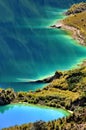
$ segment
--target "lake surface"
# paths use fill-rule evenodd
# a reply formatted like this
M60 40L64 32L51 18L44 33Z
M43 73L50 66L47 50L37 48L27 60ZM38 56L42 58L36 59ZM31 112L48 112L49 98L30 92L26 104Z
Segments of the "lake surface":
M46 84L44 83L35 83L21 82L7 82L5 83L1 83L0 88L2 87L6 89L8 88L12 88L13 87L16 92L18 92L22 90L23 91L36 91L36 90L44 87L47 86L47 82Z
M9 87L13 87L16 91L24 90L25 91L32 90L30 89L34 90L34 86L37 86L37 85L33 84L25 83L31 80L34 80L42 78L53 74L57 70L66 70L75 67L77 63L81 62L82 60L86 58L86 47L83 47L77 44L77 42L72 39L66 32L58 29L53 29L48 26L55 24L58 20L59 20L65 17L63 13L74 2L74 0L66 1L62 0L58 2L58 0L35 0L37 1L31 0L24 0L26 1L20 0L0 0L0 87L5 88ZM44 86L39 84L37 88L40 88ZM79 2L80 0L75 1L75 2ZM22 83L24 85L21 85L21 81Z
M63 13L67 10L71 4L83 1L81 0L45 0L0 0L0 87L2 88L6 88L10 87L14 88L15 91L26 91L35 90L43 87L47 84L28 83L28 81L39 79L41 79L48 76L53 74L57 70L67 70L77 66L76 65L86 59L86 47L83 47L77 44L77 42L70 37L65 31L57 29L53 29L49 27L54 24L61 19L65 17ZM62 110L58 109L39 107L30 105L26 105L14 104L16 105L12 105L0 106L0 128L12 126L17 124L21 124L25 123L32 122L39 120L49 121L50 120L61 118L68 115L68 113Z
M69 115L70 113L65 110L61 109L57 109L46 107L37 106L33 105L32 105L16 104L14 105L8 105L0 107L0 129L7 127L8 127L16 125L20 125L25 123L34 122L41 120L45 121L49 121L60 118L64 117Z

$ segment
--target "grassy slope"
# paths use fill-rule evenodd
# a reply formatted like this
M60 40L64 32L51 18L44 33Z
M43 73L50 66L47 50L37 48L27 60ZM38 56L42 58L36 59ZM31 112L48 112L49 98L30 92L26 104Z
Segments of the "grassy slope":
M28 92L30 93L23 92L19 92L17 98L17 100L22 102L23 101L25 102L38 104L51 106L56 107L63 107L69 109L71 109L71 104L73 104L78 98L79 100L81 96L82 98L86 93L85 94L86 90L86 67L81 67L83 68L80 68L73 70L63 72L63 74L60 78L56 79L53 81L47 86L41 90L37 90L36 92ZM15 101L16 103L16 100Z
M70 7L66 13L68 15L78 13L82 12L86 10L86 2L82 2L80 3L74 4Z
M85 43L86 43L86 3L80 3L82 4L77 4L72 6L66 13L68 13L72 15L68 15L68 17L63 20L63 23L70 26L74 27L80 30L80 34L81 34L83 38ZM79 13L76 12L76 10L79 10ZM84 12L83 10L84 8Z
M86 42L86 11L82 12L77 14L71 15L64 19L63 22L65 24L76 28L80 30L80 33L83 37L85 44Z

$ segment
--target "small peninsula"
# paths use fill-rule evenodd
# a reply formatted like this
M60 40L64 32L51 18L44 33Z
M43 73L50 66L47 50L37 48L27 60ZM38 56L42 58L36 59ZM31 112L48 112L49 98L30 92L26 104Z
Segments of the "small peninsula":
M72 5L72 7L66 12L64 13L68 16L66 18L60 21L51 27L61 28L67 30L68 30L75 40L76 40L82 45L86 46L86 2L80 2L82 3Z
M64 71L57 71L54 75L54 76L47 78L43 80L40 80L36 81L39 82L50 83L43 88L44 89L39 89L34 92L16 92L12 89L8 89L4 90L5 89L0 89L0 105L4 105L12 103L12 104L19 103L36 104L43 105L56 108L60 108L68 110L70 112L70 116L60 119L47 122L41 121L40 121L33 123L24 124L20 126L16 126L8 128L4 128L3 130L86 130L86 67L84 63L83 64L79 66L75 69ZM60 24L58 23L55 25L51 26L51 27L65 29L69 31L72 31L72 33L71 33L74 39L78 40L80 44L86 46L86 4L85 2L81 2L83 3L75 4L65 13L68 16L64 19L60 21L62 22Z

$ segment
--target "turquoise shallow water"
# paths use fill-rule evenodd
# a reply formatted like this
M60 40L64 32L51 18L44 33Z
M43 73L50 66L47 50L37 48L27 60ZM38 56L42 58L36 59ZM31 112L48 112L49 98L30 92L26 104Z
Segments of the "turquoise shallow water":
M6 88L12 88L13 87L16 92L21 91L21 90L24 91L35 91L36 90L44 87L48 85L44 83L35 83L21 82L15 82L9 83L5 82L7 83L1 83L0 89L1 87Z
M57 109L46 107L35 106L33 105L16 104L14 105L8 105L0 107L0 129L7 127L8 127L16 125L20 125L26 123L33 122L41 120L45 121L49 121L60 118L64 117L69 115L69 112L66 111L61 109Z
M53 29L49 27L50 25L54 24L59 20L65 17L63 13L71 4L76 3L82 1L80 0L59 0L61 1L55 0L4 0L0 0L0 87L3 88L13 87L15 91L26 91L33 90L33 91L39 88L41 88L45 86L45 84L29 83L27 81L39 79L51 75L57 70L67 70L72 68L76 66L76 64L82 62L85 58L86 60L86 47L83 47L77 44L77 42L70 37L65 31L57 29ZM32 121L33 122L38 120L42 120L47 121L60 118L68 115L65 111L48 108L42 108L30 105L31 106L23 105L16 104L14 105L0 106L0 129L4 127L8 127L13 125L27 123Z
M65 17L63 13L74 1L70 1L65 2L64 0L59 2L56 0L53 1L51 0L42 1L44 0L37 1L39 0L33 1L35 0L27 1L29 0L22 1L24 0L19 1L15 0L11 1L12 0L1 0L0 3L0 87L5 88L9 87L13 87L16 91L20 91L20 88L25 91L30 90L36 88L37 84L24 83L27 81L38 79L51 75L57 70L66 70L71 68L81 61L86 58L86 47L84 47L77 45L75 41L69 36L68 37L67 33L61 30L55 29L50 28L49 26L56 23L59 20ZM43 85L39 83L37 88L43 87Z
M16 88L26 91L29 90L34 89L33 85L25 83L26 80L26 82L31 80L38 79L51 75L57 70L66 70L74 67L78 63L84 59L86 58L86 47L79 46L71 37L67 35L67 33L61 30L55 29L50 28L49 26L55 23L59 20L65 17L62 13L75 1L66 2L61 0L60 2L51 0L44 1L42 0L31 1L25 0L26 1L20 0L22 1L13 0L3 1L1 0L0 3L0 87L5 88L12 86L16 91ZM37 88L43 87L44 86L39 84ZM22 86L24 86L26 90L24 90ZM20 85L22 81L23 85Z

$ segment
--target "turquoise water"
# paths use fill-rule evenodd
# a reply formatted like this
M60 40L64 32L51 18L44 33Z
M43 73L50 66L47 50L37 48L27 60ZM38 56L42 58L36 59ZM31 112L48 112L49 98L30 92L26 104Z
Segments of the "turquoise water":
M70 37L65 31L57 29L53 29L49 27L54 24L61 19L65 17L63 13L65 12L67 8L74 3L80 2L81 0L45 0L0 0L0 87L2 88L6 88L10 87L14 88L15 91L25 91L36 90L36 89L44 87L46 84L29 83L28 81L39 79L41 79L50 75L53 75L56 70L67 70L76 67L77 63L79 63L86 59L86 47L83 47L77 44L77 42ZM45 108L29 105L24 105L14 104L16 105L12 105L0 106L0 128L12 126L17 124L21 124L41 120L47 121L60 118L69 115L69 114L62 110L61 109Z
M21 82L13 82L11 83L1 83L0 88L3 86L4 89L5 87L5 89L13 87L16 92L21 91L21 90L24 91L35 91L36 90L44 87L48 85L44 83L35 83Z
M35 106L33 105L16 104L14 105L8 105L0 107L0 129L7 127L8 127L16 125L20 125L26 123L33 122L41 120L45 121L49 121L60 118L64 117L69 115L69 112L66 111L61 109L57 109L46 107Z
M33 91L34 89L34 85L36 89L37 84L35 84L25 83L31 80L41 79L42 78L53 74L57 70L66 70L75 67L77 63L81 62L82 60L86 58L86 47L83 47L77 44L76 43L66 32L58 29L53 29L49 27L50 25L54 24L59 20L65 17L63 13L74 1L73 0L72 0L68 2L68 0L66 2L62 0L59 2L56 0L46 0L48 1L42 0L38 1L40 0L33 1L25 0L26 1L21 0L17 1L18 0L1 0L0 3L0 87L4 88L11 87L13 87L17 92L17 87L19 91L22 90L27 91L32 89ZM43 87L43 85L39 83L37 88Z

